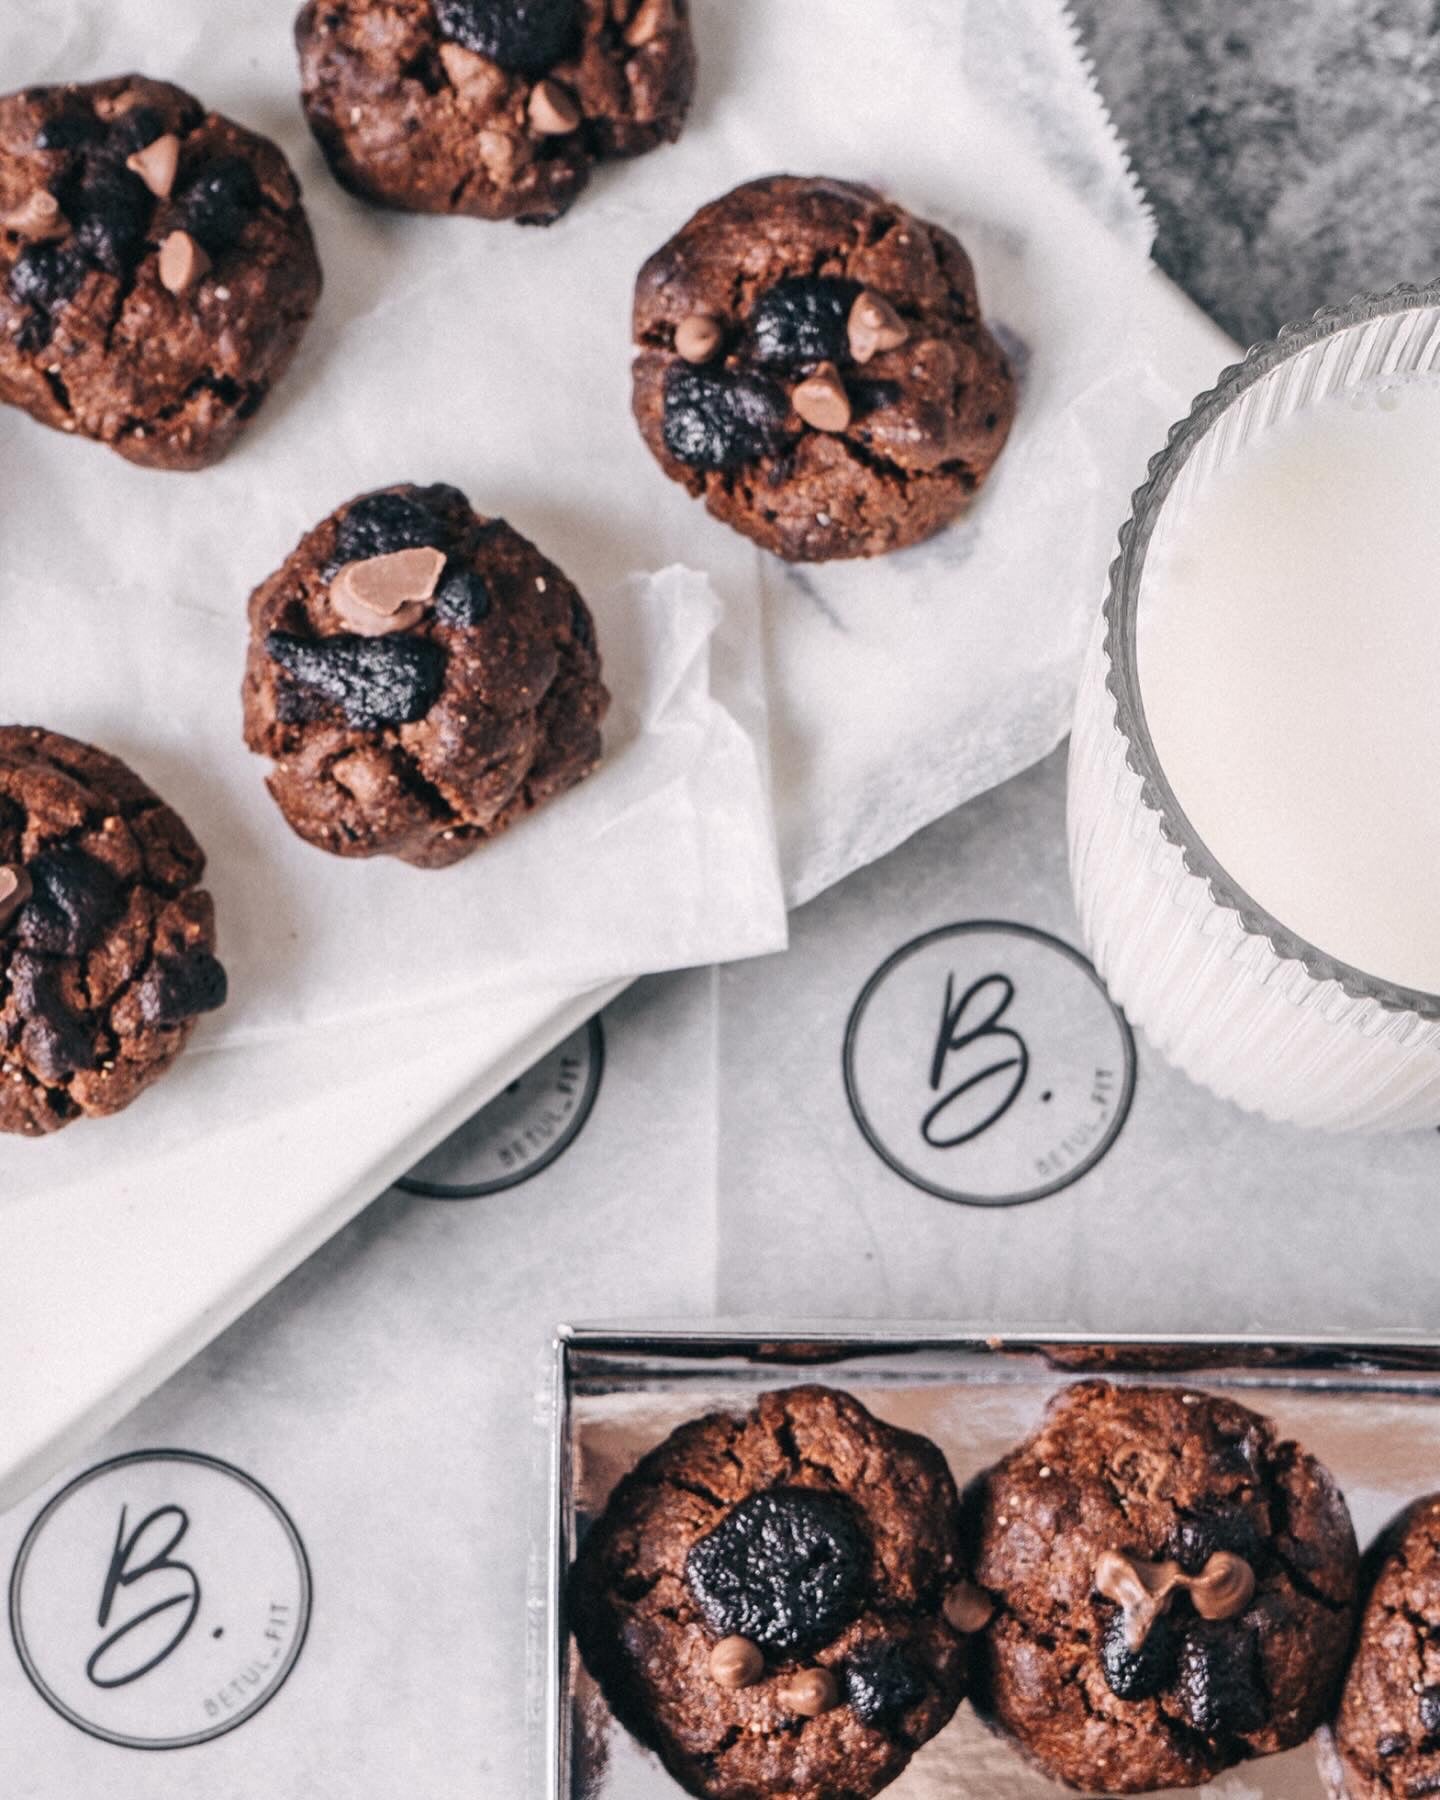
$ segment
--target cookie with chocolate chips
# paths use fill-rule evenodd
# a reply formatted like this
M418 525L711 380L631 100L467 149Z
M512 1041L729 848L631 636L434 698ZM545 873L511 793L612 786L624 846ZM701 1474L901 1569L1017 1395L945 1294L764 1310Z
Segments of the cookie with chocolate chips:
M1088 1792L1133 1793L1200 1785L1237 1763L1299 1744L1311 1734L1332 1703L1354 1622L1358 1555L1346 1505L1327 1470L1257 1414L1226 1400L1178 1388L1117 1387L1091 1380L1061 1392L1035 1435L971 1485L965 1505L977 1581L997 1604L977 1661L976 1709L1050 1776Z
M402 209L547 225L571 206L598 161L643 153L679 137L691 98L696 68L686 0L383 0L307 0L296 25L305 111L337 180L363 198Z
M590 612L566 575L502 520L481 518L454 487L402 485L361 496L336 510L306 535L282 567L256 590L249 603L252 637L244 685L245 735L249 748L273 761L268 786L290 825L304 840L341 856L389 855L431 869L455 862L591 772L600 758L600 724L608 706Z
M43 423L102 442L132 461L162 469L197 469L223 456L288 366L319 298L321 275L297 182L276 145L213 112L178 87L132 75L82 86L33 87L0 98L0 400L22 408Z
M1416 1800L1440 1793L1440 1494L1415 1501L1383 1535L1365 1559L1365 1594L1355 1647L1334 1720L1319 1741L1321 1767L1334 1800Z
M1005 355L982 321L972 266L956 238L865 187L833 180L784 177L752 181L704 208L644 265L634 302L633 410L646 442L665 472L701 499L713 515L789 561L815 561L882 554L925 539L964 513L1002 450L1015 410L1014 382Z
M964 1692L971 1634L989 1611L965 1580L959 1548L957 1495L942 1453L929 1441L885 1425L843 1392L806 1386L767 1394L745 1415L711 1414L680 1427L620 1483L583 1543L570 1583L571 1619L581 1653L622 1724L656 1752L688 1793L738 1800L866 1800L899 1776L916 1749L948 1722Z
M51 1133L76 1119L118 1113L161 1075L181 1051L197 1017L224 1004L227 979L216 957L212 898L198 886L205 857L180 818L118 759L82 743L36 728L0 727L0 1131L28 1135Z

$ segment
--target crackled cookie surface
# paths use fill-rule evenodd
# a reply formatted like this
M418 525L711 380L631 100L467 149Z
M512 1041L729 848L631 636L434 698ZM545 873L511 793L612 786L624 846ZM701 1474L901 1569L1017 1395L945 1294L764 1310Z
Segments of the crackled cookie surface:
M1355 1648L1334 1722L1322 1752L1322 1765L1335 1800L1413 1800L1440 1793L1440 1494L1414 1502L1366 1558L1368 1584Z
M787 560L810 561L881 554L921 540L957 518L968 506L1004 445L1015 409L1014 383L1004 353L982 322L971 263L954 237L865 187L833 180L782 176L748 183L704 208L646 263L638 280L634 308L633 406L641 431L661 466L724 521Z
M53 427L100 441L135 462L166 469L198 469L223 455L287 367L318 300L321 274L295 178L275 144L212 112L178 87L132 75L82 86L33 87L0 98L0 398Z
M978 1582L997 1604L978 1659L976 1708L1053 1777L1090 1792L1129 1793L1202 1784L1237 1762L1302 1743L1326 1713L1340 1676L1356 1609L1357 1554L1348 1510L1327 1471L1260 1416L1228 1401L1179 1388L1115 1387L1091 1380L1058 1395L1037 1434L973 1484L966 1497Z
M535 807L583 779L600 759L600 723L608 706L589 610L565 574L502 520L481 518L454 487L401 485L356 498L321 522L250 599L252 638L244 686L246 742L274 763L269 789L296 833L318 847L343 856L393 855L420 867L440 867L460 859Z
M581 1548L571 1583L572 1619L582 1653L620 1721L658 1754L689 1793L737 1800L868 1800L902 1772L915 1750L947 1722L964 1692L968 1633L984 1621L960 1564L956 1492L942 1454L926 1440L886 1426L851 1397L817 1386L768 1393L745 1415L712 1414L681 1427L619 1484Z
M211 896L198 887L205 857L179 817L118 758L39 728L0 727L0 1131L39 1136L78 1118L117 1113L162 1073L181 1051L197 1016L224 1004L225 974L215 956L215 925Z
M296 23L305 108L313 131L339 181L363 197L398 208L545 224L560 216L583 188L596 161L646 152L679 136L695 82L687 0L308 0Z

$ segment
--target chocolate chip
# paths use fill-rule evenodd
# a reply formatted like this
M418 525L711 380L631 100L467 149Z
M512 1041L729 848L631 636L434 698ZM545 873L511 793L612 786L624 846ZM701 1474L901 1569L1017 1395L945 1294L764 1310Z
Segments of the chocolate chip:
M205 165L188 178L178 197L184 227L213 259L232 248L261 203L260 187L251 165L238 157L221 157Z
M77 1070L93 1069L97 1061L90 1024L71 1012L63 996L60 966L42 956L23 951L16 953L9 964L10 994L22 1021L20 1044L25 1059L43 1082L62 1082Z
M1409 1740L1406 1735L1399 1733L1389 1733L1380 1737L1376 1745L1377 1755L1383 1759L1389 1759L1403 1753L1409 1747Z
M137 985L136 995L142 1018L148 1025L174 1026L198 1015L219 1008L227 999L228 981L222 964L208 951L195 946L173 955L160 954Z
M1440 1794L1440 1772L1414 1777L1407 1782L1404 1791L1407 1800L1424 1800L1428 1796Z
M787 1655L816 1648L836 1636L862 1610L870 1555L865 1535L852 1506L840 1496L804 1489L777 1489L752 1496L734 1507L714 1530L691 1547L686 1564L687 1581L709 1628L717 1636L741 1635L776 1654Z
M926 1696L927 1685L923 1675L904 1648L894 1644L882 1643L861 1651L847 1661L843 1671L844 1700L863 1724L881 1728L891 1725Z
M433 0L442 36L494 61L505 69L530 76L541 74L564 57L578 31L578 11L576 0Z
M314 640L272 631L265 640L268 653L292 678L340 708L349 724L356 729L372 729L382 724L412 722L425 716L437 698L444 680L445 656L440 646L421 637L400 635L372 638L343 634Z
M593 650L595 646L595 637L592 617L583 602L577 598L572 601L571 610L571 629L573 638L585 649Z
M1107 1684L1115 1695L1122 1700L1138 1700L1152 1697L1168 1685L1175 1672L1176 1642L1172 1624L1166 1616L1155 1618L1140 1650L1132 1651L1126 1643L1125 1616L1121 1609L1113 1608L1103 1624L1101 1642L1101 1662Z
M664 441L669 452L681 463L703 469L729 469L757 460L777 446L789 404L781 391L765 377L675 363L667 370L664 388Z
M344 563L363 560L409 548L422 547L446 548L446 528L426 507L403 493L382 492L365 497L352 504L338 523L335 552L323 572L328 580Z
M1433 1686L1424 1687L1418 1696L1418 1714L1422 1730L1427 1739L1440 1737L1440 1686Z
M1187 1575L1198 1575L1211 1556L1219 1551L1228 1551L1240 1556L1257 1571L1264 1559L1265 1547L1261 1533L1246 1510L1240 1505L1196 1513L1181 1520L1170 1536L1167 1553L1176 1560Z
M445 576L437 589L434 600L434 608L437 618L453 628L462 629L478 625L489 613L491 601L487 584L481 575L471 570L459 569Z
M119 911L122 884L107 866L78 848L63 847L42 853L28 864L34 892L17 920L18 938L27 948L53 956L70 957L85 955L106 923Z
M760 296L752 310L749 323L755 357L761 362L794 370L824 362L840 363L849 359L848 316L861 290L856 282L833 277L797 277L781 280Z
M1253 1632L1228 1623L1208 1625L1197 1621L1188 1626L1180 1654L1176 1689L1182 1711L1196 1731L1210 1738L1232 1738L1257 1729L1265 1722L1266 1708L1259 1664L1258 1642Z

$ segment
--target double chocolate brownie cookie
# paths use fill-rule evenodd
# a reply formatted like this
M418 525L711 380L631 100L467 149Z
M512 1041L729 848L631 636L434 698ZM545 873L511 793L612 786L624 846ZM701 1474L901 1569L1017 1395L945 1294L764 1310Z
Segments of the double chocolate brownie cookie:
M1384 1535L1366 1560L1367 1589L1355 1649L1333 1726L1321 1739L1321 1765L1335 1800L1414 1800L1440 1794L1440 1494L1416 1501Z
M959 1548L957 1496L944 1457L930 1442L882 1424L850 1396L815 1386L768 1393L744 1416L714 1413L679 1428L619 1484L581 1547L571 1584L572 1622L581 1653L621 1723L658 1754L687 1792L721 1800L867 1800L900 1774L917 1748L947 1723L965 1691L967 1639L988 1613L964 1578Z
M226 975L214 955L215 929L211 896L197 887L205 863L202 852L179 817L117 758L83 744L36 728L0 727L0 1131L34 1136L56 1130L77 1118L117 1113L163 1072L181 1051L198 1015L222 1005L226 996Z
M833 180L774 177L746 184L704 208L646 263L638 280L634 309L633 406L641 431L660 465L722 520L787 560L812 561L881 554L921 540L956 519L967 508L1005 443L1015 408L1014 382L1004 354L982 321L971 262L954 237L865 187Z
M454 863L549 798L578 783L600 760L600 723L608 706L590 612L566 576L503 520L480 518L454 487L401 485L361 496L334 512L306 535L285 563L250 598L252 639L244 685L245 741L276 764L267 784L290 825L306 841L344 857L388 854L428 869Z
M1311 1734L1332 1703L1349 1642L1356 1600L1357 1552L1347 1508L1327 1471L1255 1413L1224 1400L1178 1389L1113 1386L1092 1380L1061 1393L1036 1435L978 1480L966 1496L978 1581L998 1605L982 1647L975 1694L977 1709L1053 1777L1090 1792L1127 1793L1199 1785L1242 1760L1295 1746Z
M0 98L0 400L20 407L45 424L99 440L134 462L165 469L198 469L222 457L286 368L317 303L322 278L295 177L275 144L212 112L178 87L132 75L83 86L32 87Z
M637 155L679 137L694 86L694 53L686 0L307 0L296 25L305 109L316 138L338 180L361 197L398 208L545 224L559 217L579 194L597 160Z

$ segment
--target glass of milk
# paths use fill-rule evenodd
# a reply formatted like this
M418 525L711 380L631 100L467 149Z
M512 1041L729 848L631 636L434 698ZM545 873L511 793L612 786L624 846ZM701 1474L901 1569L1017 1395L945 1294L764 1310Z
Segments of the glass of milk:
M1175 429L1134 500L1081 681L1070 754L1069 831L1072 876L1085 938L1112 995L1162 1054L1223 1096L1274 1119L1335 1129L1392 1130L1440 1125L1440 285L1355 301L1254 349Z

